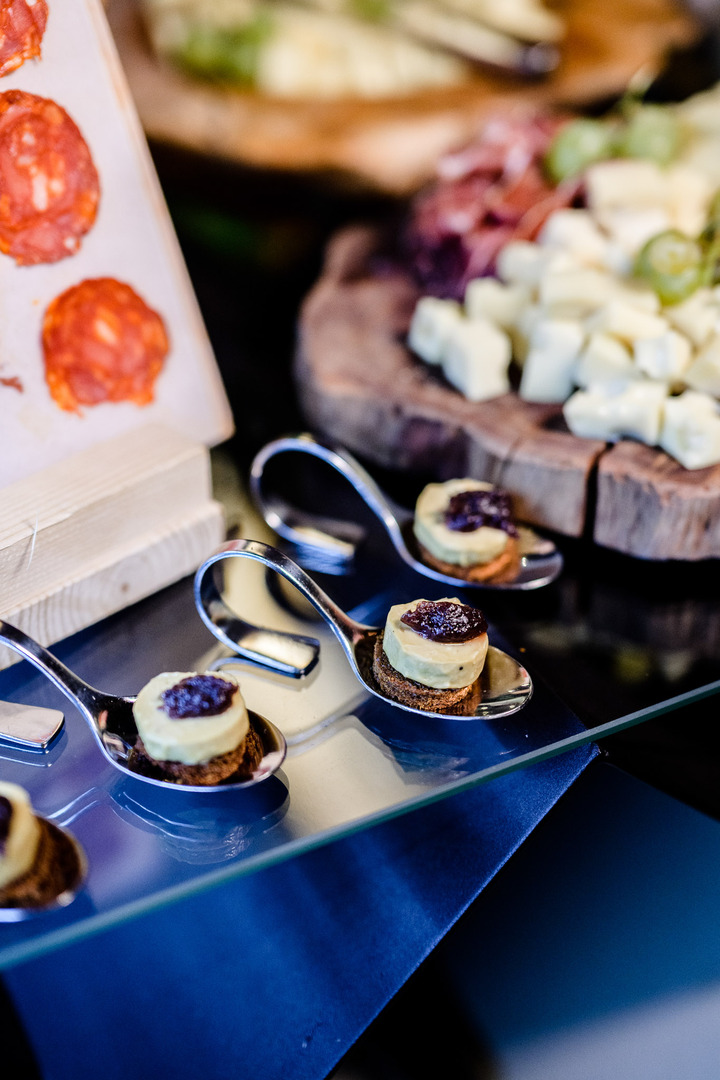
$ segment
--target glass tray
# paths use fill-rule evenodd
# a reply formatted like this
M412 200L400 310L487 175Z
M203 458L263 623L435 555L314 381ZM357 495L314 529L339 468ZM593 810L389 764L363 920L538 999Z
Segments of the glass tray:
M536 677L533 698L524 710L499 722L423 720L368 696L352 675L337 642L322 622L299 615L285 586L267 580L262 565L234 559L228 569L228 597L239 612L264 625L311 634L322 641L321 664L306 681L294 681L235 664L248 706L272 720L285 734L289 751L280 771L257 787L211 795L159 789L123 776L103 759L84 720L40 672L23 662L0 674L0 698L62 709L66 714L65 728L47 752L24 752L0 746L0 777L26 786L38 813L70 829L84 847L90 865L85 887L69 907L0 926L0 968L12 965L139 914L554 755L678 706L678 698L589 729ZM58 646L54 651L71 668L102 691L132 694L160 670L198 670L230 655L209 635L193 606L191 582L185 581ZM380 624L390 604L428 594L429 582L376 565L358 578L323 580L322 585L360 621ZM717 691L720 683L680 695L684 703ZM511 653L512 648L491 624L491 642ZM361 588L369 598L362 602L351 594Z

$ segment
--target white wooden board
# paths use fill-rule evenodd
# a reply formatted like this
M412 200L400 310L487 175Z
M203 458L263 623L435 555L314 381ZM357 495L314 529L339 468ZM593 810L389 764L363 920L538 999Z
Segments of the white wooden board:
M48 0L49 16L40 59L25 62L19 69L0 79L0 92L15 88L53 99L71 115L87 142L100 177L101 195L97 220L76 254L53 264L17 267L13 259L0 253L0 379L20 381L22 391L7 382L0 384L0 487L34 473L51 463L107 438L151 422L159 422L210 446L223 440L232 432L232 420L225 394L149 154L99 0ZM83 409L82 415L62 411L52 400L45 384L40 334L43 314L49 302L73 284L94 277L113 277L130 285L162 317L170 338L170 352L156 386L155 402L143 407L127 403L106 403Z
M0 510L0 616L47 645L63 638L189 574L224 540L223 508L213 499L209 458L206 448L174 431L150 425L90 448L5 489ZM18 659L10 650L0 648L0 668Z

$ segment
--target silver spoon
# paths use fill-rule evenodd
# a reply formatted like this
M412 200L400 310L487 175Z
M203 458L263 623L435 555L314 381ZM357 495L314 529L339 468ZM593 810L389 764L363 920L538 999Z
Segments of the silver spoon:
M120 697L99 691L83 681L45 648L19 629L0 619L0 644L6 645L40 669L75 705L88 724L103 755L118 770L135 779L158 786L189 792L210 793L249 786L265 779L277 770L284 759L286 751L285 739L279 730L265 718L251 711L250 722L262 743L263 756L249 778L245 775L231 777L217 785L195 785L179 784L135 771L127 763L137 737L137 729L132 708L135 699L131 697Z
M390 500L367 472L349 452L329 442L325 442L308 433L282 437L267 444L254 458L250 473L250 491L257 506L269 526L293 546L293 552L302 564L320 572L346 573L363 536L363 529L355 524L309 514L265 492L263 481L266 464L277 455L289 452L307 453L324 461L344 476L382 523L397 553L409 567L424 576L456 587L501 590L531 590L549 584L561 573L563 565L562 555L551 541L540 536L527 526L519 526L520 570L513 580L499 583L472 581L437 570L423 561L413 531L413 513Z
M272 656L260 657L257 652L250 653L227 632L238 618L224 601L217 576L219 565L226 560L239 557L254 560L275 571L296 587L325 620L341 644L354 674L370 693L397 708L424 716L465 720L483 717L492 719L507 716L518 711L528 702L532 693L532 682L526 670L509 655L490 645L481 679L483 691L482 700L473 714L461 716L450 713L432 712L405 705L387 696L378 685L372 673L372 659L375 642L382 629L356 622L332 601L309 575L282 552L263 542L244 539L228 542L204 562L195 576L195 602L201 618L216 637L242 657L273 671L289 674L286 663L281 669Z

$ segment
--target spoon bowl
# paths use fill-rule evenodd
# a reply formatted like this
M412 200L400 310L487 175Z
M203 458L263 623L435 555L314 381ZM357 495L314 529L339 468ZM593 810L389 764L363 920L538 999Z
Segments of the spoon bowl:
M279 550L263 542L243 539L226 543L203 563L195 576L195 601L200 616L215 636L242 658L276 672L299 675L300 671L290 672L286 660L281 667L271 654L263 658L256 650L248 652L241 642L233 641L230 631L238 617L223 599L222 584L218 579L222 563L229 559L245 558L257 561L288 580L322 616L340 643L354 674L370 693L396 708L427 717L458 720L485 718L493 719L514 714L530 700L533 682L524 667L512 657L490 645L481 678L482 699L473 712L461 715L448 712L433 712L402 703L390 697L380 688L372 672L372 658L376 640L383 628L357 622L339 607L300 566ZM240 621L245 633L250 624Z
M406 564L421 575L454 587L518 591L534 590L550 583L558 577L563 567L563 559L553 542L526 526L519 526L519 571L510 581L472 581L443 572L427 564L422 558L413 531L413 513L390 500L370 475L351 454L338 446L306 433L280 438L269 443L256 455L250 470L250 491L255 503L269 526L291 545L292 551L302 565L319 572L340 574L347 573L363 536L363 529L354 523L310 514L266 492L265 473L267 464L278 455L289 453L308 454L327 463L346 479L382 524L396 552Z
M254 712L249 713L251 726L258 735L262 748L262 757L250 774L239 772L216 785L198 785L180 784L135 770L128 762L138 734L133 712L134 697L121 697L105 693L87 684L44 647L22 631L0 619L0 643L8 646L43 672L73 703L88 724L101 751L108 762L123 773L139 781L186 792L210 793L245 787L258 783L274 773L283 761L286 753L285 739L279 730L265 718Z
M54 863L57 870L58 880L51 894L42 902L28 906L0 905L0 923L19 922L49 912L67 907L75 898L83 885L87 874L87 860L81 846L71 834L45 818L40 818L41 827L46 833L46 842L52 845Z

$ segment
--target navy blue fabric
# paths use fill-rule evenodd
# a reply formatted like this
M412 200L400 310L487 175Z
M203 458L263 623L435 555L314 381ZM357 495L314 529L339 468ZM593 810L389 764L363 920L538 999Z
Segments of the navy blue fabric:
M133 1080L151 1075L213 1080L252 1076L254 1080L321 1080L331 1069L595 755L589 745L505 777L143 917L5 972L5 981L22 1018L46 1080Z

